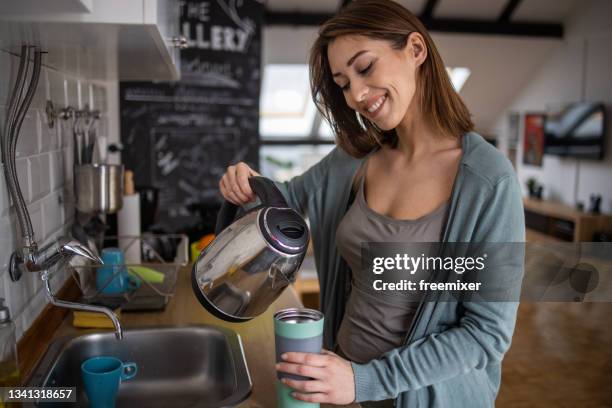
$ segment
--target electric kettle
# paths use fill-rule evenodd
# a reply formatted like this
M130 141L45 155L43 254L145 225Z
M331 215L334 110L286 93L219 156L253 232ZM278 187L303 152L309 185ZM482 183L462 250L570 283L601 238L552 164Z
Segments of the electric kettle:
M309 231L305 220L295 211L288 206L282 194L271 180L263 177L250 177L249 182L252 189L261 201L261 205L246 211L228 201L224 201L217 218L216 237L212 243L202 251L193 267L192 274L192 285L197 298L204 307L215 316L227 321L238 322L247 321L264 312L293 280L304 258L309 240Z

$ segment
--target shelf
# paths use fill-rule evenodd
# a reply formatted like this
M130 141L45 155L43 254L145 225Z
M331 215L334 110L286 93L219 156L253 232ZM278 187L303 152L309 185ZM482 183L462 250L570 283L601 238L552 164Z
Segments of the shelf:
M543 200L524 199L527 240L532 241L559 242L587 242L591 241L594 233L600 231L604 231L612 229L612 216L608 215L586 213L565 205L559 203Z
M526 242L551 242L549 243L567 242L553 236L543 233L533 229L526 228Z

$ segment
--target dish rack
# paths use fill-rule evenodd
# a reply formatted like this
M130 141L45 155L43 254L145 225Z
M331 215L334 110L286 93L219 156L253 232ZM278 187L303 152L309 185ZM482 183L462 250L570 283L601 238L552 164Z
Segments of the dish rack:
M144 234L140 236L116 236L106 237L101 248L118 247L122 249L126 258L125 265L112 265L113 273L104 283L96 282L96 271L104 265L95 265L91 262L84 264L73 264L68 266L82 293L82 302L101 305L114 309L121 307L122 311L163 310L175 291L179 269L188 264L188 250L189 246L188 237L182 234ZM138 287L118 294L112 294L104 293L104 289L118 276L126 273L139 282ZM135 252L140 254L140 262L129 262L130 257L134 259ZM151 273L156 278L151 280Z

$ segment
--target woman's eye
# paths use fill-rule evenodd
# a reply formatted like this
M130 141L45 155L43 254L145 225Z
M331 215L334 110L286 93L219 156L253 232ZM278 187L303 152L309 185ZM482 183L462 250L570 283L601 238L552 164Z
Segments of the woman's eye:
M368 66L358 72L361 74L367 74L370 70L373 65L373 62L371 62Z
M347 83L346 85L341 86L341 90L343 91L347 91L349 89L349 85L351 84Z

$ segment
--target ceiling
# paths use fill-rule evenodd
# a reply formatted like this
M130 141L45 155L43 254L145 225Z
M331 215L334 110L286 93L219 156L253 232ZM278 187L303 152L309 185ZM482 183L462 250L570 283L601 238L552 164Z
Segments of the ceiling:
M434 9L432 17L482 19L497 19L510 0L438 0ZM514 21L532 21L555 23L564 23L574 7L580 2L576 0L521 0L509 20ZM341 4L341 0L265 0L266 9L270 11L283 12L334 13ZM421 14L429 0L399 0L398 2L416 14Z
M446 65L452 67L468 67L472 73L460 93L473 115L477 130L485 134L496 134L498 120L534 75L545 63L556 49L563 46L564 37L557 35L513 35L507 32L500 33L493 30L489 33L468 31L436 30L430 27L433 39ZM430 19L476 22L487 22L490 27L497 22L509 3L516 3L506 23L511 24L534 23L538 25L554 24L563 28L585 2L572 0L398 0L402 4L421 17L427 5L434 4ZM268 25L264 32L264 63L303 64L307 62L309 48L316 36L317 25L302 23L291 26L284 24ZM285 13L291 17L311 13L333 14L338 9L341 0L266 0L267 13Z

